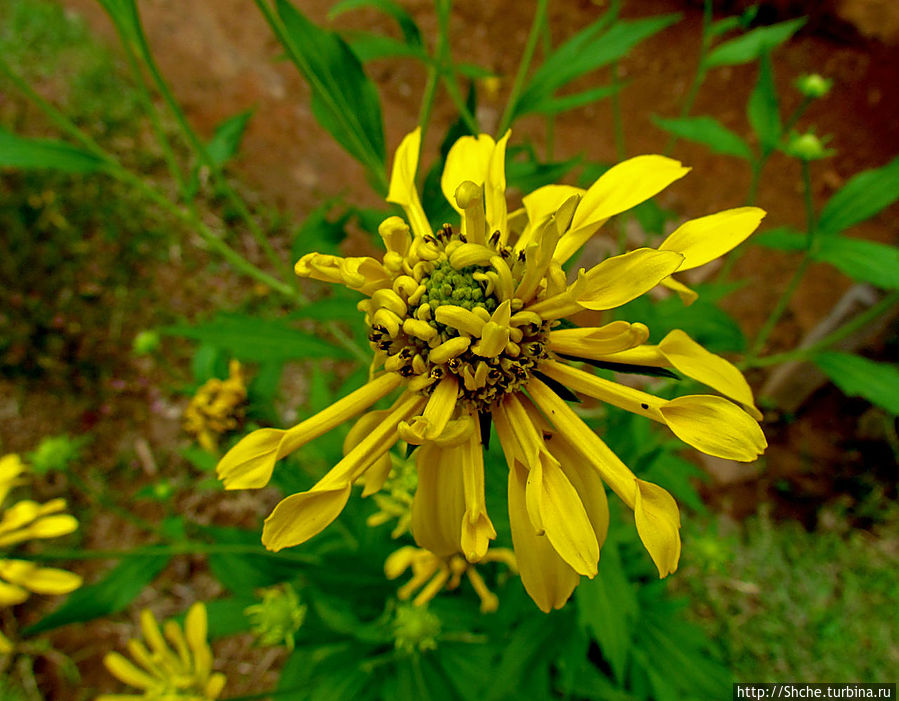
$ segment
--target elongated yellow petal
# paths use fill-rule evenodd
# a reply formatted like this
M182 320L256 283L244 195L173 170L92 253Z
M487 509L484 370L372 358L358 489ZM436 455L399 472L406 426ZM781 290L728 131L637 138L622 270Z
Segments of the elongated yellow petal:
M395 579L402 575L412 564L418 549L412 546L404 546L390 554L385 561L384 568L385 574L388 579Z
M479 338L485 322L482 318L470 310L463 307L452 305L440 305L434 313L437 322L451 327L470 337Z
M384 373L317 414L287 431L274 429L262 429L247 435L220 460L216 470L226 489L243 489L262 488L270 480L276 461L296 450L306 443L327 432L344 421L360 413L400 385L402 380L396 373Z
M34 593L49 595L61 595L69 593L80 587L84 580L78 575L64 570L53 568L37 568L23 584Z
M344 440L343 447L343 454L347 455L354 448L379 424L383 422L391 412L390 408L366 413L356 421ZM366 497L378 491L383 485L386 480L392 465L389 453L386 453L375 460L364 476L364 488L362 496Z
M202 680L210 674L212 663L212 653L207 640L208 624L206 606L201 602L196 602L190 607L185 620L185 637L193 657L195 674Z
M497 141L490 155L484 186L487 225L490 232L500 231L500 244L505 244L508 236L507 217L507 204L505 198L506 179L505 174L505 163L506 147L511 134L511 130L507 130L505 134Z
M661 579L676 570L681 550L681 542L679 534L680 522L679 512L676 502L666 490L654 484L636 479L635 518L638 534L658 569Z
M54 538L74 532L78 527L78 522L76 518L67 514L57 514L50 516L42 517L37 520L26 529L30 538Z
M629 323L625 321L615 321L602 327L565 329L549 331L549 345L552 350L560 354L592 359L632 348L646 342L649 336L649 329L642 323Z
M21 475L28 469L17 454L8 454L0 457L0 505L5 500L11 488L22 483Z
M462 520L461 543L461 551L469 562L476 562L483 558L487 551L490 540L496 537L496 531L487 513L484 492L485 488L484 473L483 450L478 432L472 430L468 440L461 448L463 492L465 504L465 514ZM474 424L474 419L470 418L471 423Z
M419 238L433 234L418 195L415 182L421 141L421 129L417 128L402 140L395 153L388 193L386 200L402 207L408 218L414 234Z
M512 539L521 580L527 592L541 610L546 613L564 606L579 581L579 576L557 553L546 536L537 536L531 523L526 505L525 493L528 471L507 453L507 460L510 464L508 491L509 515Z
M659 350L676 369L689 377L706 385L742 404L756 420L762 420L762 415L756 407L751 389L741 372L727 360L708 351L682 331L674 329L659 344Z
M268 549L276 552L282 549L303 543L319 533L338 517L347 503L351 492L351 483L347 481L335 485L292 495L282 500L265 521L262 536L262 543Z
M471 181L478 185L483 185L486 181L492 155L496 145L492 137L486 134L481 134L477 136L466 136L457 140L448 152L444 169L441 179L441 187L447 201L461 214L462 210L455 201L456 190L463 181Z
M679 254L672 252L662 252L651 249L643 248L604 260L589 271L575 285L573 291L577 302L585 308L595 310L604 310L616 308L649 291L681 265L682 259Z
M683 304L688 306L694 303L698 298L698 293L673 277L674 276L670 276L662 280L660 284L676 293L680 298Z
M597 471L585 466L581 458L563 435L553 432L546 440L551 453L558 459L560 467L576 491L581 501L592 526L598 545L601 548L607 536L610 518L608 502L604 485Z
M111 652L105 655L103 661L110 673L118 679L128 685L141 689L150 689L156 684L156 680L151 676L138 668L120 654L115 652Z
M420 445L424 442L437 439L446 427L454 411L458 394L458 381L454 375L447 375L440 382L428 400L427 405L422 415L415 417L409 422L401 422L399 426L399 435L407 442L414 445Z
M26 601L30 595L29 591L22 587L10 584L0 581L0 606L12 606Z
M678 438L701 451L717 457L744 462L752 462L768 447L765 437L757 422L745 412L726 398L708 395L691 395L671 400L659 409L666 423Z
M757 207L741 207L687 221L666 238L660 246L658 250L671 250L682 254L684 259L680 272L701 266L723 255L737 246L756 230L766 213Z
M463 446L445 448L428 443L419 448L416 460L418 475L418 482L412 506L411 529L416 542L419 546L441 557L447 557L461 551L462 524L465 511L465 502L462 469Z
M546 219L558 210L564 202L573 196L581 196L585 193L584 189L566 185L550 184L537 189L522 198L527 215L528 223L515 245L515 251L522 250L534 240L533 236Z
M613 167L601 176L585 193L575 213L570 230L561 240L556 250L555 260L561 263L567 261L608 218L625 211L652 197L691 170L684 167L678 161L658 155L644 155L629 159Z
M12 642L0 631L0 654L11 654L14 650L14 646Z

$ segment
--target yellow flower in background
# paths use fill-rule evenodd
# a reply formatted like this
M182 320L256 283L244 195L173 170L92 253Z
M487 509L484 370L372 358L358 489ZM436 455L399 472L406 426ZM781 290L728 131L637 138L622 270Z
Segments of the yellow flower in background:
M406 136L396 152L388 196L407 216L386 218L379 230L387 251L382 259L308 254L295 265L299 276L341 284L359 292L374 356L370 382L318 414L287 430L263 429L249 434L225 455L216 468L227 489L258 488L268 483L276 461L402 388L391 408L362 414L344 444L345 457L309 490L283 499L265 522L262 540L272 550L298 545L320 532L341 513L357 480L364 483L363 497L378 492L391 470L387 453L399 439L416 446L417 484L410 525L417 544L443 559L461 552L470 563L483 559L496 534L485 505L483 450L493 421L509 466L508 499L513 543L523 585L542 611L563 606L582 575L594 577L608 526L607 486L634 512L638 533L662 577L676 569L680 552L679 513L674 499L661 487L637 478L565 402L563 386L666 425L679 439L712 456L752 462L766 447L750 388L734 365L702 348L683 332L674 330L657 345L647 345L650 330L640 322L619 321L580 329L564 319L583 310L614 310L663 283L688 297L693 293L671 275L705 264L739 244L757 228L765 212L752 206L733 209L683 223L657 249L643 248L609 258L569 279L562 267L608 219L652 197L689 171L677 161L657 155L637 156L610 169L588 189L552 184L523 197L523 208L509 213L505 197L505 151L509 133L496 142L488 135L460 138L449 151L441 183L446 198L461 215L461 228L431 227L414 186L421 135L418 130ZM671 367L724 395L691 395L668 400L601 378L576 366L581 360Z
M229 366L229 378L225 380L214 378L210 379L199 388L184 412L184 430L198 441L201 447L210 452L216 452L219 437L229 431L237 429L244 414L244 408L247 398L246 379L239 361L231 359Z
M481 602L480 611L484 613L496 611L499 604L498 598L487 587L482 577L476 570L476 566L459 553L446 557L439 557L430 551L409 546L405 546L391 554L385 563L385 574L390 579L396 579L408 569L412 569L413 578L398 590L398 599L405 601L418 591L412 603L416 606L423 606L433 599L441 590L453 590L459 586L463 574L467 576ZM517 565L515 555L511 550L504 548L495 548L487 551L478 564L489 562L504 562L512 572L517 572Z
M30 540L52 538L68 534L77 529L79 523L73 516L63 513L66 507L65 499L54 499L42 504L29 500L21 500L3 511L0 520L0 548L7 548ZM82 578L78 575L61 569L41 567L34 562L3 557L0 561L0 606L10 606L22 603L33 593L51 595L67 594L81 586ZM11 489L26 482L22 475L28 470L18 455L10 454L0 458L0 506L4 502ZM13 644L0 632L0 653L12 652Z
M128 650L135 663L116 652L110 652L104 658L104 663L111 674L124 683L141 690L139 693L102 695L95 701L119 701L143 699L150 701L213 701L218 698L226 682L225 674L212 671L213 655L207 640L207 612L204 604L199 602L192 605L186 616L184 630L175 621L167 621L161 630L152 613L146 609L141 612L140 620L144 641L133 639L128 642Z
M417 473L414 460L410 458L401 458L390 452L390 458L392 466L388 476L378 492L371 496L379 510L367 517L366 524L371 527L375 527L396 519L396 524L391 533L391 538L398 538L409 531L411 524L412 506L417 484Z

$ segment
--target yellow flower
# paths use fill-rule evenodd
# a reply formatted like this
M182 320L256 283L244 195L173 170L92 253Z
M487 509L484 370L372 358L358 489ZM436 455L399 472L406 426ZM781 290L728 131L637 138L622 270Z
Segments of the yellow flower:
M366 524L371 527L382 525L393 519L397 521L396 525L391 532L391 537L395 539L408 532L411 524L411 511L417 483L417 473L414 460L410 458L399 458L394 453L390 453L389 458L392 466L388 476L380 491L373 494L372 497L379 510L367 518Z
M79 523L73 516L63 513L66 507L64 499L55 499L42 504L29 500L21 500L3 511L0 520L0 549L34 539L52 538L68 534L77 529ZM2 558L0 562L0 606L10 606L22 603L33 593L53 595L67 594L81 586L82 578L78 575L61 569L40 567L32 561ZM10 454L0 458L0 506L6 498L10 490L26 481L22 476L27 469L17 454ZM12 652L13 644L0 632L0 653Z
M104 663L111 674L124 683L142 690L136 694L122 694L102 695L95 701L121 701L143 699L150 701L213 701L218 698L226 682L225 674L211 671L213 658L207 639L207 612L204 604L199 602L192 605L187 614L184 630L174 621L167 621L161 631L152 613L146 609L141 612L140 621L145 643L135 639L128 641L128 650L136 665L117 652L110 652L104 658Z
M387 199L405 210L406 220L391 216L379 226L386 251L382 259L307 254L295 265L298 275L344 285L359 292L374 358L372 380L325 410L288 430L264 429L248 435L219 462L218 473L228 489L264 487L276 461L402 387L391 408L362 415L345 446L345 457L309 491L285 497L266 520L262 540L273 551L300 544L323 530L344 508L354 483L364 477L364 496L376 492L386 479L385 455L399 439L416 446L418 481L410 523L417 544L444 559L461 552L470 563L482 560L495 533L484 502L483 444L492 418L509 466L508 499L513 542L523 585L542 611L563 606L582 575L594 577L608 525L607 486L634 511L637 530L662 577L676 569L680 551L679 514L673 498L662 488L637 478L558 395L559 384L664 424L685 442L713 456L753 461L766 447L750 389L735 366L705 350L681 331L672 332L658 346L648 345L649 329L640 322L617 321L598 327L578 328L561 320L583 310L612 310L664 283L689 296L690 291L670 276L706 263L736 246L756 229L765 212L752 206L733 209L683 223L657 249L642 248L604 260L589 270L579 270L571 283L562 267L608 219L646 200L689 172L679 162L657 155L638 156L611 168L586 190L563 185L544 186L523 198L523 208L509 213L505 198L505 150L509 134L497 141L486 135L460 138L449 151L440 186L461 217L461 227L432 229L414 187L421 133L416 130L404 139L397 150ZM667 400L600 378L574 365L582 360L671 367L725 395L693 395Z
M409 546L405 546L391 554L385 563L385 573L389 579L396 579L411 566L413 578L398 590L399 600L408 600L416 591L420 590L413 600L414 606L423 606L433 599L442 589L451 590L459 586L462 575L466 575L481 600L481 613L494 612L498 607L498 598L487 587L482 577L476 570L476 566L459 553L446 557L439 557L430 551ZM512 572L517 572L517 565L514 553L507 548L495 548L487 551L479 562L504 562Z
M236 429L243 417L244 407L247 397L246 381L239 361L231 360L229 367L229 378L225 380L214 378L210 379L199 388L184 412L184 430L195 438L202 448L210 452L216 452L218 439L222 434Z

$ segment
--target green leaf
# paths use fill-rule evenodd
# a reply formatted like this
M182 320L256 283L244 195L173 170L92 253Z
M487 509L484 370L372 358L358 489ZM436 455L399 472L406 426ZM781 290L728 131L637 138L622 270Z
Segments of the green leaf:
M515 117L535 111L536 106L546 105L553 92L579 77L623 57L636 45L679 20L680 14L671 14L630 21L623 20L614 23L608 30L604 31L613 18L613 14L607 14L559 46L532 75L515 106L514 113Z
M339 244L347 237L346 226L352 213L345 211L335 218L331 220L328 215L339 201L340 197L334 197L326 200L312 210L300 226L293 238L291 249L292 259L297 261L307 252L316 252L330 254L339 254Z
M243 612L247 607L258 603L258 599L250 596L242 597L227 597L205 602L205 606L207 610L208 626L208 637L212 639L230 636L250 630L249 620ZM187 611L173 619L183 626Z
M525 145L517 147L510 148L507 154L506 175L508 187L517 189L525 193L531 192L539 187L559 181L581 162L581 155L564 161L541 163L532 146Z
M859 396L885 409L893 415L899 415L899 370L895 365L877 362L852 354L837 352L822 352L814 355L813 361L843 393L849 396Z
M213 320L195 325L175 325L160 329L163 333L192 339L224 349L240 360L260 362L329 357L347 357L346 351L321 339L313 333L299 330L288 325L284 320L260 318L248 315L219 313Z
M208 556L209 567L221 584L231 592L239 596L252 596L254 590L294 579L302 572L303 563L274 557L268 554L261 544L258 531L231 527L206 527L202 529L219 544L229 544L251 546L258 546L260 554L246 553L215 553Z
M413 57L428 62L429 58L422 48L390 37L367 32L355 31L347 34L347 41L354 54L364 63L377 59L401 57Z
M776 250L789 251L801 251L806 249L808 245L808 239L807 235L792 228L787 226L783 226L756 234L750 240L752 243Z
M594 579L581 582L575 592L578 624L589 632L598 645L619 683L624 679L632 636L632 626L638 610L635 592L623 569L617 545L607 542L602 549L598 575Z
M854 280L867 282L885 289L899 289L899 248L871 241L837 235L820 237L812 256L816 261L830 263Z
M781 127L778 102L770 56L767 52L761 55L759 63L759 71L756 85L747 104L747 117L761 144L763 152L768 153L775 149L780 139L781 133Z
M214 135L207 145L207 152L211 160L217 167L221 167L238 152L246 127L253 114L253 110L247 110L226 119L217 126Z
M546 115L553 115L581 107L611 96L623 88L627 83L623 82L618 84L598 87L574 94L557 97L548 96L531 107L529 111Z
M341 0L330 9L328 16L332 20L341 14L347 11L364 7L369 7L387 14L396 21L402 33L405 43L411 46L423 47L423 43L420 30L414 20L402 6L391 0Z
M707 56L704 64L707 69L718 66L744 64L759 58L762 54L770 52L788 40L805 22L805 18L798 18L793 20L756 28L737 38L724 42L713 49Z
M709 116L674 118L662 118L654 115L652 119L655 124L664 130L681 138L700 143L717 153L734 156L748 160L752 159L752 153L745 141L736 134L728 129L715 119Z
M131 602L157 575L168 563L170 555L141 555L126 558L97 583L81 587L69 595L65 602L54 611L23 631L23 635L35 635L70 623L83 622L118 613L126 608Z
M102 159L88 152L62 141L47 139L23 137L8 131L0 127L0 167L10 167L26 169L38 169L47 168L69 173L84 174L102 172L107 166Z
M318 121L338 142L349 153L368 169L373 182L386 185L386 159L381 106L376 88L365 74L358 58L338 35L316 26L287 0L276 0L277 11L283 24L283 32L278 33L290 57L307 80L312 91L312 111Z
M883 167L862 172L856 175L829 200L821 211L818 223L818 232L825 235L837 233L874 216L899 199L899 156Z
M130 39L135 40L138 34L139 18L137 7L134 0L98 0L120 31Z

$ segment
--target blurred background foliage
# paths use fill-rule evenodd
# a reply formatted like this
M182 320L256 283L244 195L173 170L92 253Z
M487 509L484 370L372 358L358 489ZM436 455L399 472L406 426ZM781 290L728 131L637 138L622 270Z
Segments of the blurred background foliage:
M2 611L3 631L22 643L3 661L2 699L85 699L117 687L100 662L107 650L122 649L140 607L176 617L195 600L207 601L216 667L230 676L223 698L311 698L436 698L708 699L728 697L732 680L889 681L899 662L897 623L896 397L896 259L897 129L875 115L865 144L836 101L867 91L867 116L896 107L875 64L898 51L885 20L874 35L849 2L802 19L789 3L607 3L601 7L535 3L536 12L508 4L484 16L440 0L432 8L379 1L258 4L253 29L241 29L248 4L196 5L194 22L174 29L170 3L146 9L149 44L127 1L53 3L42 0L7 0L0 10L0 244L0 453L20 452L37 476L30 491L42 498L65 496L82 527L60 544L21 556L70 562L88 583L63 601L33 601ZM228 378L232 358L243 362L248 398L236 430L220 436L219 452L254 427L286 425L318 411L365 380L358 347L368 347L352 295L318 286L298 289L288 270L304 252L373 251L392 147L415 124L416 115L430 130L423 151L424 206L434 221L451 218L438 186L443 159L455 138L473 131L515 128L508 166L509 186L522 194L550 182L590 183L615 161L644 150L667 151L696 167L685 195L640 206L606 226L607 240L583 255L603 256L639 242L655 246L680 218L753 201L770 212L754 246L691 283L701 297L689 307L676 297L635 300L618 313L648 323L656 340L678 327L715 352L738 353L766 411L769 456L740 471L696 459L637 417L603 406L581 411L634 472L671 490L683 510L684 552L677 575L659 583L632 527L615 510L597 578L582 583L565 609L542 616L505 566L493 562L477 568L501 601L497 613L483 615L468 580L419 609L395 598L402 582L384 578L384 560L401 545L387 502L357 501L332 528L301 548L270 554L259 546L259 521L282 493L304 489L340 458L344 430L325 435L277 467L273 486L259 493L222 493L213 471L217 458L180 429L183 409L208 381ZM502 543L508 544L504 462L494 443L487 458L487 500ZM111 165L20 91L25 84L116 160ZM275 600L295 624L272 631L245 610ZM832 53L833 88L793 84ZM855 289L862 305L837 315L841 293ZM778 386L771 370L791 361L803 367ZM656 62L682 62L686 53L692 66L673 79ZM669 95L654 95L641 73L672 83ZM119 50L98 5L111 14L128 50ZM532 70L516 73L522 51L533 56ZM398 483L391 497L402 505L410 486ZM832 140L808 139L815 125ZM811 359L824 375L808 377ZM202 55L217 40L224 50Z

